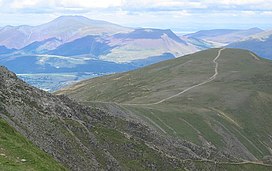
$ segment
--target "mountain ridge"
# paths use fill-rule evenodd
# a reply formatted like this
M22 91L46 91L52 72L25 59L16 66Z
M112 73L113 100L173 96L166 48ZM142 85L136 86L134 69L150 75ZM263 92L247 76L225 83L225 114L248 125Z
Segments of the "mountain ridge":
M131 29L114 24L109 22L97 20L92 20L85 17L79 16L61 16L50 22L36 26L6 26L0 30L0 44L4 45L9 48L13 48L20 49L36 41L42 41L54 37L63 41L64 42L68 42L76 39L81 37L85 35L93 34L95 35L103 33L109 34L121 32L127 32ZM13 44L16 40L17 38L17 43ZM11 33L13 36L8 37Z
M243 40L229 44L229 45L226 46L232 48L237 48L244 49L252 51L258 55L264 58L270 59L271 61L272 57L272 52L271 48L272 38L272 30L268 30L257 34L253 35L244 40Z
M248 51L235 49L225 49L218 53L219 49L211 49L186 56L154 64L144 68L129 72L101 77L83 81L60 91L56 94L65 94L74 99L87 105L99 101L119 104L136 115L150 122L155 127L163 130L174 137L179 136L198 144L206 145L211 144L219 149L226 150L235 156L252 161L256 160L260 161L267 155L271 155L268 136L271 135L266 131L271 129L269 116L272 114L269 105L272 101L272 93L270 88L272 75L270 71L272 64L270 61L263 59ZM261 145L258 139L264 143ZM218 65L218 69L214 68ZM262 125L261 129L258 125Z
M64 96L56 96L30 86L17 78L15 74L9 71L5 67L0 67L0 109L1 117L9 123L14 128L40 148L52 156L58 161L71 170L114 169L120 170L135 169L158 169L162 170L171 168L176 169L181 168L196 168L201 167L205 163L197 164L198 160L213 161L214 159L222 161L239 161L226 153L222 153L213 148L206 148L195 145L190 142L165 136L160 134L142 121L122 110L117 106L112 106L109 112L106 108L86 107ZM208 167L213 167L213 163Z
M202 30L195 33L185 35L185 36L190 37L196 38L200 39L205 40L212 43L219 43L223 45L229 44L241 40L259 33L265 31L259 28L251 28L249 29L242 30L240 29L222 29L206 30Z

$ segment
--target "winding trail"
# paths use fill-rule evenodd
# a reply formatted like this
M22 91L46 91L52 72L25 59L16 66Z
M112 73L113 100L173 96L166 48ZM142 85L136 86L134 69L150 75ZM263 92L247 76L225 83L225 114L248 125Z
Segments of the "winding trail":
M221 53L225 48L221 48L218 52L217 56L214 58L212 62L215 64L214 75L211 76L211 77L204 81L200 83L187 88L184 90L176 94L169 97L163 99L157 102L151 103L139 104L135 103L137 104L122 103L122 105L132 105L130 106L137 105L155 105L160 104L175 97L179 96L184 93L194 88L201 86L210 82L214 80L218 74L218 65L219 65L217 61L218 58L220 57Z
M216 161L208 159L180 159L179 157L169 154L168 154L161 150L157 147L146 142L144 143L150 148L160 153L165 155L166 157L180 161L183 163L188 162L204 162L213 163L216 165L214 166L227 164L232 165L238 165L251 164L263 166L267 167L271 167L272 169L272 165L271 164L267 164L263 163L263 161L256 160L254 161L250 161L246 160L240 161L234 162L236 161ZM184 169L186 169L185 167Z
M211 110L216 112L218 116L222 117L223 118L236 126L241 129L243 128L238 124L240 123L237 122L229 116L222 111L218 109L212 108L211 106Z

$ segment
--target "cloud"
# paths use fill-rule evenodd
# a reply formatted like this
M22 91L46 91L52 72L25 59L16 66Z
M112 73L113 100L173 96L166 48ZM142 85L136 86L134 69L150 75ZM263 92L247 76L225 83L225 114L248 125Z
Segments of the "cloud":
M260 14L267 16L272 16L272 11L265 11Z
M6 23L10 24L28 21L34 24L41 23L40 17L45 18L48 20L55 18L61 15L83 15L90 18L106 20L126 25L132 26L165 27L190 24L195 26L202 25L209 25L209 23L223 23L231 25L231 24L244 23L254 25L254 23L260 23L267 24L271 23L271 19L272 4L272 0L188 0L46 0L0 0L0 23ZM30 19L22 16L31 16ZM224 26L219 24L215 26L222 27Z
M69 10L74 9L78 10L79 9L83 10L90 9L113 9L126 11L131 12L140 11L144 12L169 11L176 11L185 10L194 12L200 9L207 10L211 9L220 11L225 10L235 10L240 11L244 9L248 10L265 11L272 10L272 0L215 0L98 0L46 0L48 1L40 0L0 0L0 6L8 9L5 11L12 11L27 8L27 9L32 8L40 9L44 8L48 8L54 10L60 10L67 9Z
M57 11L62 11L66 9L70 10L73 9L77 9L75 10L82 9L98 9L96 8L104 9L112 7L117 7L122 5L123 4L123 0L98 0L100 1L94 0L46 0L48 1L40 0L0 0L0 6L2 10L0 12L7 12L5 13L17 11L18 12L35 11L40 10L49 9ZM30 9L32 8L34 10L24 10L26 9ZM49 11L51 10L46 10Z
M172 7L181 8L205 8L206 6L205 4L200 2L194 1L186 1L168 0L136 0L138 1L133 0L129 1L128 0L124 2L124 8L128 7L141 8L145 9L146 8L174 8Z
M219 1L213 0L208 0L207 2L217 3L221 4L234 5L232 4L237 5L243 5L254 4L258 4L267 2L267 0L223 0Z
M67 7L72 8L70 7L85 8L102 8L117 7L122 5L123 4L123 0L57 0L59 1L55 1L56 6Z

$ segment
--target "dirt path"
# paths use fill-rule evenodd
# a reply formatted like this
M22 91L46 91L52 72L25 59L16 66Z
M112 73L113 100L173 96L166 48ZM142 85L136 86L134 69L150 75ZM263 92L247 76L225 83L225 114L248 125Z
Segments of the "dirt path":
M175 97L179 96L184 93L185 93L190 90L197 87L201 86L210 82L214 80L218 74L218 65L217 59L220 57L221 53L225 48L220 48L222 49L219 49L217 56L214 58L212 62L215 64L214 74L211 77L204 81L200 83L187 88L184 90L176 94L169 97L167 97L157 102L151 103L147 103L143 104L139 103L124 103L108 102L96 101L94 102L107 103L111 104L113 103L118 105L135 106L151 105L155 105L160 104ZM88 102L90 101L85 101ZM188 60L187 62L189 62Z
M206 159L181 159L177 157L170 154L168 154L164 152L158 148L155 148L157 147L149 144L150 143L145 142L145 143L148 147L165 155L166 157L181 161L182 163L187 162L205 162L214 163L216 165L228 164L231 165L236 165L253 164L262 166L271 167L272 169L272 165L270 164L266 164L261 161L255 160L257 161L250 161L246 160L238 162L239 161L235 162L229 161L230 162L226 161L219 162L221 161L217 161ZM184 169L186 169L185 167Z
M204 81L200 83L187 88L187 89L184 90L176 94L169 97L163 99L157 102L152 103L138 104L121 104L124 105L155 105L160 104L175 97L179 96L184 93L194 88L201 86L210 82L214 80L218 74L218 65L219 65L217 61L218 58L220 57L221 53L225 48L223 48L219 50L217 55L213 60L214 65L215 63L214 75L211 76L211 77Z
M234 120L229 116L222 111L218 109L212 108L210 109L214 111L219 115L219 116L230 122L235 125L241 129L243 128L239 125L239 123Z
M256 55L250 52L250 54L255 58L253 59L260 60Z

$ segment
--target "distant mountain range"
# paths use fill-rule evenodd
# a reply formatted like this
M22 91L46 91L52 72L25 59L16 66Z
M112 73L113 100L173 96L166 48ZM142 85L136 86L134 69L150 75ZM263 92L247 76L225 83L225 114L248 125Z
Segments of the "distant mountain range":
M199 48L191 43L181 39L170 30L152 29L136 29L124 27L104 21L93 20L79 16L62 16L48 23L37 26L19 26L15 27L11 26L6 26L0 30L0 45L6 49L1 50L1 54L10 54L10 56L5 56L6 59L14 61L13 56L35 56L39 54L47 55L68 56L83 56L88 58L121 63L134 62L142 59L158 57L168 54L171 56L177 57L200 50ZM45 60L43 64L47 64Z
M182 56L206 49L220 46L224 46L230 43L243 40L258 33L263 33L263 30L256 28L245 30L229 30L225 29L213 30L206 30L182 36L178 36L169 29L139 28L131 28L125 27L105 21L93 20L80 16L62 16L52 21L38 26L7 26L0 29L0 65L6 66L11 70L19 74L56 73L72 73L78 76L71 81L83 79L77 72L83 73L85 80L86 72L97 75L127 71L162 61ZM43 75L41 80L33 80L30 77L31 83L37 82L39 87L45 87L41 84L51 82L54 84L58 84ZM261 56L269 58L270 53L269 48L264 51L255 45L253 51ZM53 89L46 86L45 89ZM259 54L259 48L262 53ZM66 76L64 80L68 80Z
M0 55L12 53L13 52L17 50L14 49L10 49L4 46L0 46Z
M4 65L17 74L35 74L55 73L67 75L66 73L78 75L70 81L76 81L86 77L86 73L90 73L90 76L126 71L172 58L179 57L203 49L186 40L179 37L170 30L139 28L130 28L103 21L93 20L80 16L62 16L48 23L37 26L7 26L0 29L0 65ZM39 79L36 74L33 78L28 75L27 82L35 83L34 85L45 89L53 90L52 87L43 86L49 82L54 82L51 84L63 84L63 80L67 80L67 77L56 82L52 80L50 76L42 75Z
M114 34L122 32L128 32L132 30L132 29L124 27L111 23L104 21L96 20L92 20L85 17L79 16L62 16L48 23L43 24L38 26L25 26L27 25L19 26L7 26L0 29L0 44L5 46L8 48L13 48L20 49L36 41L42 41L51 38L56 38L60 40L64 43L69 42L87 35L95 35L110 34Z
M244 30L234 29L220 29L206 30L202 30L195 33L185 35L188 37L200 39L211 43L215 44L215 46L220 46L225 45L238 41L240 41L253 35L263 32L265 30L263 30L259 28L253 28Z
M64 56L82 56L100 60L121 63L134 62L143 59L158 57L162 60L161 56L168 54L171 56L178 57L201 50L214 47L226 45L235 42L243 40L253 35L263 32L263 30L258 28L252 28L247 30L229 29L204 30L194 33L179 37L170 30L142 28L137 29L125 27L105 21L93 20L80 16L61 16L48 23L36 26L7 26L0 29L0 46L1 44L0 54L8 54L25 56L29 55L34 56L38 54ZM156 63L158 60L154 60Z
M271 59L272 61L272 30L270 30L252 36L250 37L245 40L232 43L227 46L228 47L244 49L249 50L255 53L264 58Z
M17 49L18 53L23 54L49 54L69 56L82 55L90 55L94 57L116 62L129 62L133 60L144 59L153 56L159 56L165 53L172 53L175 57L179 56L197 51L199 49L175 35L171 30L149 29L139 29L129 28L103 21L93 20L80 16L62 16L48 23L37 26L7 26L0 29L0 45L4 46L8 49Z

